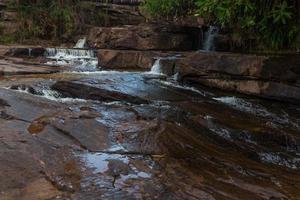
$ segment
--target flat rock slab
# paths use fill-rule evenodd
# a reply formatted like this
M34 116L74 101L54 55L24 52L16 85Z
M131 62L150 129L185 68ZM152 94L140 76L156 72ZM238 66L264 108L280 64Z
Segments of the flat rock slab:
M20 199L76 199L140 199L144 198L171 199L273 199L296 199L299 195L299 161L294 160L298 157L287 149L292 149L297 152L299 143L297 114L299 110L298 106L264 103L270 107L262 107L257 99L252 101L235 98L205 98L197 93L165 84L165 80L159 75L140 73L98 72L74 77L63 81L70 83L64 90L76 95L83 93L92 97L107 91L109 95L115 92L129 96L148 101L141 104L131 104L119 102L79 101L71 100L67 102L49 100L44 97L6 89L0 89L0 168L3 173L0 182L1 193L5 198ZM55 79L55 75L48 75L43 77ZM93 96L88 92L90 87L93 88ZM22 84L22 79L18 79L18 83ZM24 82L30 86L30 80ZM267 154L262 158L261 153ZM33 84L37 80L33 77ZM112 100L119 100L124 96Z
M58 72L63 70L63 68L62 67L54 66L49 66L41 64L37 64L29 63L29 64L25 62L21 64L16 64L8 61L2 60L0 60L0 75L4 76L15 75L34 74L46 74Z
M68 97L71 97L104 101L122 101L137 104L150 103L148 102L157 100L161 101L180 101L188 99L203 98L200 94L195 93L186 90L184 95L184 90L179 91L167 89L172 86L162 84L165 83L160 75L153 75L145 73L143 76L141 73L127 73L109 72L106 74L99 74L99 76L95 76L92 78L81 78L76 80L68 81L59 81L52 86L52 90L53 89L59 92ZM190 93L189 97L188 93ZM195 96L190 95L192 94Z

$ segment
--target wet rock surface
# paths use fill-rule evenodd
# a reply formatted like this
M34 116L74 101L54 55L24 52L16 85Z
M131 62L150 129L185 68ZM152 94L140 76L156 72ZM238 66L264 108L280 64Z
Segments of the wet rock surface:
M221 89L233 92L237 92L266 98L295 103L299 103L300 98L299 85L300 78L299 67L299 55L253 55L213 52L174 52L148 51L114 50L103 49L96 52L99 60L99 68L103 69L122 70L149 70L156 64L158 71L170 77L175 76L178 81L184 82L190 84L198 84Z
M67 65L75 70L49 74L13 75L1 77L0 84L0 199L36 199L40 200L55 199L175 199L298 199L300 195L300 142L299 130L300 124L300 109L299 105L260 99L197 86L192 87L178 83L175 78L152 72L96 71L76 71L76 67ZM173 69L175 64L171 59L161 61Z
M9 89L0 89L1 97L0 105L1 113L1 152L0 166L2 173L0 188L2 199L99 199L141 199L145 198L152 199L296 199L300 196L299 147L299 122L300 110L297 106L245 97L235 97L231 94L200 88L185 87L159 74L132 72L73 72L56 74L8 77L1 82L2 86L17 85L23 86ZM59 96L50 98L40 93L26 92L25 86L32 87L36 91L47 88L55 89ZM102 99L103 96L113 94L113 98Z

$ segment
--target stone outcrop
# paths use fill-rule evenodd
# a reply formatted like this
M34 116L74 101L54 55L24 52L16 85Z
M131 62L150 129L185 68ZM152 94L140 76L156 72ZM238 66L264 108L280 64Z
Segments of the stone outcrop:
M171 52L151 51L147 51L125 50L119 50L103 49L99 49L98 51L97 49L98 62L99 68L104 69L122 69L126 70L133 69L144 71L149 71L153 65L156 59L160 57L167 57L175 55L173 54L179 55L177 56L188 54L185 52ZM165 63L164 67L167 67L166 66L168 62L170 63L169 59L163 59L160 61Z
M214 52L210 53L200 52L171 52L149 51L104 50L98 50L97 53L99 61L99 66L103 69L120 69L127 70L131 69L150 70L155 61L159 59L159 64L162 72L169 76L177 75L178 80L188 83L197 83L211 87L263 97L273 99L299 103L300 97L300 69L299 67L300 59L299 55L271 55L267 56L238 54L230 53L220 53Z
M148 70L152 66L154 62L155 52L147 51L136 51L130 50L132 51L124 50L125 51L119 50L112 50L104 49L102 50L98 50L97 52L98 60L98 64L101 69L126 69L124 70L133 69Z
M179 72L181 77L192 76L210 76L219 75L235 77L236 79L240 78L247 77L247 79L256 79L276 81L282 81L294 83L298 81L300 76L300 72L299 67L300 59L299 55L285 56L264 56L250 55L227 53L204 53L199 52L195 53L192 53L180 60L179 60L177 64L178 68L176 73Z
M86 27L95 26L102 26L107 27L125 25L136 25L145 22L146 20L140 13L138 8L135 4L125 5L113 4L108 3L88 2L80 2L80 10L81 24Z
M193 53L183 58L176 61L173 74L177 73L182 81L197 83L226 90L260 96L266 98L281 100L299 103L300 99L300 89L299 85L300 81L300 71L299 69L300 59L299 55L287 56L266 56L246 55L226 53Z
M137 26L106 27L98 27L92 28L88 37L89 42L92 47L100 49L120 49L143 50L182 50L180 51L194 50L198 49L200 44L199 37L197 37L200 33L200 29L196 28L189 28L178 26L169 25L147 24L141 24Z

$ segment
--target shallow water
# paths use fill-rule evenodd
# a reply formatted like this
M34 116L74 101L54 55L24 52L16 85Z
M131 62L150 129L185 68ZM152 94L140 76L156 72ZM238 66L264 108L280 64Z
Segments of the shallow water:
M34 154L49 180L63 188L73 188L61 190L67 193L71 192L74 199L93 199L100 197L104 199L139 199L144 198L157 199L297 199L300 195L300 137L299 132L300 106L291 104L287 104L219 91L197 86L182 85L172 78L159 73L108 71L86 70L82 63L83 71L76 70L76 63L73 71L42 75L30 75L7 77L0 81L0 98L11 106L2 106L0 100L1 122L1 129L7 140L1 148L6 151L8 147L19 152L27 152L33 148L50 148ZM23 148L24 142L20 145L10 146L12 135L5 135L6 131L19 133L23 131L31 145ZM70 149L71 153L60 159L51 157L53 151L68 153ZM60 172L60 166L69 156L73 165L61 167L65 172Z

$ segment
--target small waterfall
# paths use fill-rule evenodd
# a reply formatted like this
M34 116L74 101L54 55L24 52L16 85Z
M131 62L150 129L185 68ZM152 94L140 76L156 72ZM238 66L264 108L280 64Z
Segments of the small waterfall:
M29 57L33 56L32 55L32 49L30 48L28 49L29 53Z
M97 69L98 61L96 53L94 50L84 49L76 49L56 48L47 48L44 56L52 60L46 64L66 66L64 65L71 66L76 71L94 71Z
M157 58L151 69L151 73L156 74L161 74L162 73L161 64L160 65L161 58Z
M203 46L202 50L207 51L214 51L215 49L215 38L218 36L219 32L219 28L215 26L209 26L209 27L208 31L204 34Z
M76 49L81 49L89 47L87 46L87 42L86 38L82 38L81 40L80 38L74 47Z
M79 49L75 49L57 48L47 48L46 51L45 55L46 57L59 58L68 58L66 57L73 58L96 58L96 54L95 51L91 50Z

